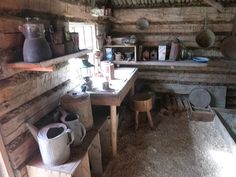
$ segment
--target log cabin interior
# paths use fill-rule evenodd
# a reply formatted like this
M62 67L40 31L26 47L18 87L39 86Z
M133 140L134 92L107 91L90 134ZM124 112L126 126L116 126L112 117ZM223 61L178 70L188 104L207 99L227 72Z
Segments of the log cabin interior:
M235 177L236 151L236 39L236 0L1 0L0 5L0 177L144 177Z

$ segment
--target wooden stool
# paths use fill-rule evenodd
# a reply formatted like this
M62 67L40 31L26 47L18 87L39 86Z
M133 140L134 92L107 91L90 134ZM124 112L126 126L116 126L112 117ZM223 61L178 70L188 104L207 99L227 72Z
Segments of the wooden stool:
M138 118L139 112L146 112L147 114L149 124L151 128L153 128L153 124L152 117L150 111L152 108L152 98L150 94L142 93L141 93L134 95L132 98L132 105L133 109L135 112L135 128L137 131L138 127Z

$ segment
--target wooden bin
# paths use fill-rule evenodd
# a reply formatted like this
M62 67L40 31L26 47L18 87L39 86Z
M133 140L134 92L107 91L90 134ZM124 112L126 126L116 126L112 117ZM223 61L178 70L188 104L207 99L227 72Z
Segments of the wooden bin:
M210 122L208 121L213 121L215 116L215 113L209 105L207 108L197 108L191 105L190 106L190 120L201 121Z
M91 103L90 96L88 93L80 92L79 92L72 90L72 91L68 93L61 98L61 106L67 111L72 112L79 115L79 119L83 124L85 126L86 130L90 130L93 126L93 119Z
M76 160L72 160L62 165L56 166L52 166L52 167L44 165L41 159L40 155L39 155L35 158L27 165L27 169L28 175L30 177L73 177L91 177L88 154L87 152L81 159Z

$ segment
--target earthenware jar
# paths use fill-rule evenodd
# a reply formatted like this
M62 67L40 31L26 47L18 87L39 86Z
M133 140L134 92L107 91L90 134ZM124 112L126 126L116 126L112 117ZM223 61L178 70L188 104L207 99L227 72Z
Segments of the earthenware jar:
M120 61L124 59L124 57L121 52L117 52L116 54L115 52L115 59L116 61Z
M38 19L31 20L33 19L30 18L26 18L26 23L21 26L19 26L19 30L24 34L25 38L24 44L23 47L23 57L25 62L34 63L49 59L52 57L52 53L50 48L45 38L44 31L44 25L40 23L39 23Z

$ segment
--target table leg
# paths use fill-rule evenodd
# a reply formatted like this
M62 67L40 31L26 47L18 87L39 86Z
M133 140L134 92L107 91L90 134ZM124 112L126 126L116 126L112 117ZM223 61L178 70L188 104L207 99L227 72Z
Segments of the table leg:
M117 125L116 114L117 116L116 109L117 109L116 106L110 106L110 110L111 126L111 132L112 148L112 153L114 157L117 153Z
M130 90L130 96L133 96L135 92L135 86L133 85Z

